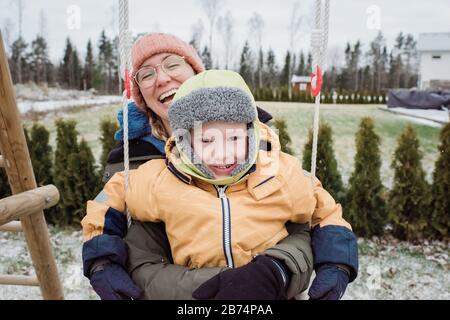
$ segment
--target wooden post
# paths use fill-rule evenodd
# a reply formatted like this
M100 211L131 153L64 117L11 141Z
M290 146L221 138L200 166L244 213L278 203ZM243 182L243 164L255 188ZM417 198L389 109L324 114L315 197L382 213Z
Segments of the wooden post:
M0 284L5 285L14 285L35 286L39 286L39 282L36 277L32 276L26 276L6 275L0 275Z
M15 194L36 188L37 187L25 138L19 112L17 105L2 36L0 32L0 152L6 161L7 159L5 168L7 173L12 193ZM64 299L63 292L49 238L49 234L42 210L38 210L34 213L21 219L22 226L27 244L40 285L41 292L44 299Z
M12 221L3 225L0 225L0 231L13 232L22 232L23 230L20 221Z
M49 208L57 204L59 200L59 193L57 188L53 185L48 185L20 193L1 199L0 200L0 226L17 219L21 219L29 215L47 208Z

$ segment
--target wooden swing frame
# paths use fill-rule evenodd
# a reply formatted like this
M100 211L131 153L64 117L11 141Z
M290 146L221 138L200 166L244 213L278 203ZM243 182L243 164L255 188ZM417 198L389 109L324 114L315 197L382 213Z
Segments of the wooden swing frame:
M17 104L5 49L2 36L0 31L0 166L6 170L11 191L13 195L0 200L0 231L23 232L36 274L36 276L10 275L0 275L0 284L11 285L40 286L42 297L49 300L63 300L64 296L55 261L44 216L43 209L51 207L59 202L59 193L56 187L52 185L45 186L38 188L36 182L28 149Z

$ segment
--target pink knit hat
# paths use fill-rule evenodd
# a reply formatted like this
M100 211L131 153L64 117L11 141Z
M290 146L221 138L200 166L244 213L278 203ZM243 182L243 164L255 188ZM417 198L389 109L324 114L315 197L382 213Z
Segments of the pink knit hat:
M182 40L173 35L165 33L149 33L135 42L132 48L132 86L131 93L134 100L137 105L143 109L146 105L138 85L134 79L136 73L142 65L144 61L156 54L163 53L172 53L184 56L186 60L192 67L195 73L199 73L205 70L202 61L193 47Z

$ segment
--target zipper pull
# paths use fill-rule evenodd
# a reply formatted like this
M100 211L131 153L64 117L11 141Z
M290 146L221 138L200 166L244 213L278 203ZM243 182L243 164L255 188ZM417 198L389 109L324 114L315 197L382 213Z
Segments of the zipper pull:
M217 189L219 194L219 198L226 198L225 190L226 192L226 187L217 187Z

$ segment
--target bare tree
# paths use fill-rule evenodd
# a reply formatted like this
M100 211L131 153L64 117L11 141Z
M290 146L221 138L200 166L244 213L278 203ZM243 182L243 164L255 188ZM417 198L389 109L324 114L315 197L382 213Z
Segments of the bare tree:
M249 26L251 35L253 36L255 40L256 50L254 50L258 52L257 73L258 71L258 87L261 88L263 79L262 78L263 61L262 52L263 54L262 45L262 38L264 26L264 21L260 14L254 12L252 16L249 20Z
M113 32L113 34L117 34L118 32L117 22L118 12L117 6L114 4L112 4L109 9L109 11L108 15L110 16L110 20L109 24L110 28Z
M192 25L191 29L192 33L192 37L191 38L190 43L197 51L200 55L202 41L204 29L204 25L202 19L198 19L196 23Z
M14 27L14 23L11 18L7 17L4 22L2 31L3 37L6 45L5 48L8 52L9 50L11 45L12 35L12 31Z
M25 9L25 5L24 0L19 0L15 2L13 2L17 5L18 9L18 15L19 31L19 35L18 39L20 40L22 37L22 27L23 17L23 13ZM17 60L17 66L18 82L22 84L22 58L20 55Z
M201 0L201 4L209 22L209 48L211 55L211 59L213 56L213 37L214 29L217 17L218 14L224 3L224 0ZM211 63L213 62L212 60Z
M40 36L44 38L47 32L47 18L43 9L41 9L39 17L39 30Z
M23 36L22 35L22 27L23 17L23 13L25 9L25 5L24 0L18 0L14 2L17 5L18 9L18 14L19 32L19 37Z
M233 29L234 22L230 11L228 11L224 17L219 17L217 24L217 27L222 38L225 49L224 51L225 59L225 69L229 69L230 64L233 57L232 52L233 54L234 27Z
M299 0L294 3L288 27L289 41L289 50L292 56L294 53L294 47L300 37L300 32L303 26L308 23L307 17L303 12L308 12L305 10L301 10L301 6ZM291 58L291 65L289 69L287 82L288 86L288 91L290 100L292 96L292 89L291 84L292 72L295 66L292 65L295 59Z

